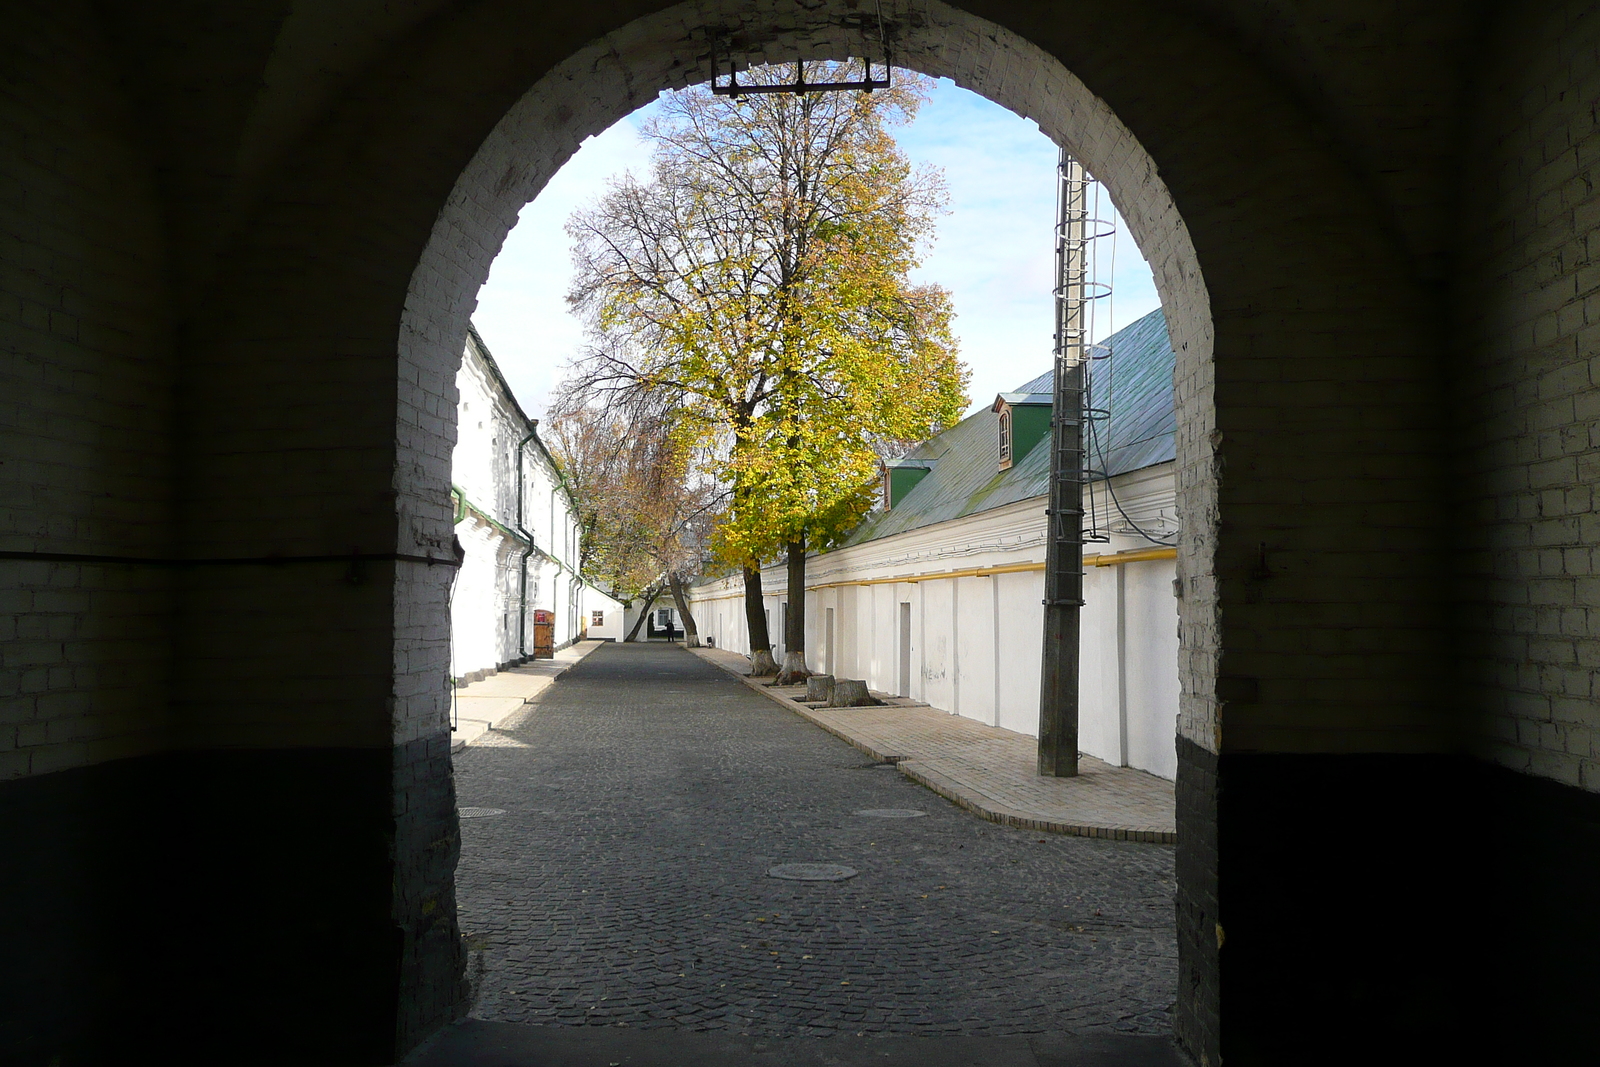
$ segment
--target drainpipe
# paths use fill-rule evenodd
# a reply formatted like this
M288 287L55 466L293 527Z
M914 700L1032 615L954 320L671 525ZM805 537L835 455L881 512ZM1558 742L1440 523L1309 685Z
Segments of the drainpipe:
M529 432L519 443L517 449L517 508L516 529L526 540L526 545L521 554L520 564L519 611L519 659L527 659L526 645L527 599L528 573L527 562L534 550L533 537L524 526L524 508L525 488L524 461L526 445L536 437L537 419L529 420Z

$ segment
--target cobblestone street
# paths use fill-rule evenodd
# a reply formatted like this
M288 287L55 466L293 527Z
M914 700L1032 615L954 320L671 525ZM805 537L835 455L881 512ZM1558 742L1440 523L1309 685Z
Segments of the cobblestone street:
M458 887L461 920L481 982L473 1017L506 1022L718 1030L777 1037L869 1034L911 1036L1170 1031L1176 975L1171 846L1041 834L985 823L674 646L607 644L567 672L528 713L455 756L459 804L504 812L463 818ZM786 881L766 872L788 863L840 864L860 872L841 882ZM894 818L860 811L915 808L926 815Z

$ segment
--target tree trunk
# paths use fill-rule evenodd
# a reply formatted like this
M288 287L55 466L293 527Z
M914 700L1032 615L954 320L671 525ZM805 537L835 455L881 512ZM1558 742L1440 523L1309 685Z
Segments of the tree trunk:
M763 676L777 673L777 663L773 660L764 604L760 567L747 565L743 568L745 589L745 606L750 649L751 676Z
M641 611L632 628L624 640L625 642L632 642L636 641L638 633L650 616L650 610L660 591L659 587L651 590L646 597Z
M676 571L669 575L670 588L676 606L683 623L686 647L692 648L701 647L696 623L689 609L681 578Z
M835 679L829 707L840 707L878 706L880 702L871 696L864 680Z
M787 544L788 613L785 632L785 658L782 670L776 680L779 685L800 684L810 675L805 662L805 611L806 551L803 536Z

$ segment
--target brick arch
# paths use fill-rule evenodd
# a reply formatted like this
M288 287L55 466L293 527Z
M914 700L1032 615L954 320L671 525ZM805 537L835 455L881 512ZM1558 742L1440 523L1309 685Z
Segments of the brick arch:
M472 300L515 213L578 142L663 88L704 74L697 42L704 26L735 18L777 58L835 51L830 22L849 0L666 1L416 0L403 4L220 2L179 5L33 4L30 18L54 28L4 39L30 56L0 108L24 135L0 166L27 196L0 199L17 272L0 317L39 375L23 388L40 419L27 445L46 466L10 542L31 555L129 553L171 559L27 563L41 603L62 603L58 581L87 606L28 624L86 626L49 644L60 665L31 671L5 766L42 817L22 848L86 901L69 954L36 944L58 1032L71 1032L80 971L106 979L91 1007L112 1048L159 1043L173 1002L201 1022L193 1043L275 1042L280 1050L358 1048L369 1063L410 1045L459 1009L462 987L450 894L455 837L444 689L447 513L452 377ZM955 80L1036 120L1105 178L1157 273L1179 350L1183 699L1180 723L1180 1036L1218 1063L1223 986L1240 1059L1295 1026L1360 1048L1372 1003L1421 1004L1401 982L1453 989L1454 958L1399 930L1358 879L1376 869L1419 911L1455 890L1377 835L1435 809L1381 803L1420 763L1355 760L1353 755L1439 751L1441 570L1443 285L1458 173L1449 132L1474 117L1450 65L1471 66L1472 19L1423 0L1171 1L884 0L908 24L900 61ZM1523 29L1536 62L1507 67L1503 131L1538 99L1575 130L1586 113L1565 44L1594 30ZM1490 197L1554 202L1541 132L1505 146L1498 166L1527 190ZM1488 288L1505 303L1498 247L1534 256L1520 216L1480 240ZM121 843L110 877L81 880L73 863ZM1515 476L1507 467L1504 514L1538 505ZM46 878L20 914L70 898ZM174 944L165 929L209 929L210 942ZM1305 916L1339 915L1339 932L1320 938ZM108 944L99 930L150 931ZM1317 794L1346 802L1329 819ZM138 882L144 896L100 890Z
M1097 47L1062 37L1061 23L1006 28L958 6L927 0L897 21L895 63L945 77L1037 122L1042 132L1072 149L1107 187L1154 272L1177 355L1179 508L1185 525L1181 551L1180 821L1187 841L1179 911L1183 962L1179 1033L1188 1048L1219 1056L1216 758L1224 751L1350 752L1408 750L1435 744L1434 704L1424 690L1438 675L1426 646L1405 666L1381 649L1385 634L1433 623L1430 499L1436 498L1429 355L1420 327L1430 313L1400 238L1366 189L1306 117L1201 26L1134 6L1120 20L1078 9L1076 23ZM401 379L432 383L444 398L478 290L516 216L581 142L666 90L708 78L704 26L734 24L773 61L849 55L851 39L836 28L844 5L735 4L699 0L647 15L596 38L545 73L500 117L463 167L435 220L409 284L399 340ZM1358 603L1308 574L1303 562L1352 523L1389 527L1382 553L1417 565L1388 591ZM1361 457L1408 456L1406 507L1354 493L1338 467ZM1384 369L1368 382L1357 368L1342 397L1319 395L1320 415L1299 428L1278 423L1282 412L1351 370L1339 363L1354 349ZM1369 650L1367 662L1306 663L1299 648L1347 638L1353 627ZM402 498L403 529L432 531L444 518L427 493ZM1300 487L1306 479L1335 490L1294 517L1261 520L1261 504L1309 505ZM1266 605L1264 547L1279 561L1273 592L1303 612ZM417 470L448 454L447 431L418 443ZM1356 548L1340 560L1355 574L1389 571ZM1234 121L1248 111L1268 120L1253 126ZM1353 439L1355 423L1384 439ZM427 421L401 407L403 425Z

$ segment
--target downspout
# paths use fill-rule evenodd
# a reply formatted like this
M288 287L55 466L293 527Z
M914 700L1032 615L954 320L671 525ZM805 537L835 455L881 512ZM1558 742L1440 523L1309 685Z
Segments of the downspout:
M524 525L524 505L525 491L524 458L526 445L536 437L537 419L531 419L529 423L529 431L517 446L517 507L516 530L527 541L520 559L519 613L519 659L526 660L527 585L528 581L527 561L534 551L533 537Z

